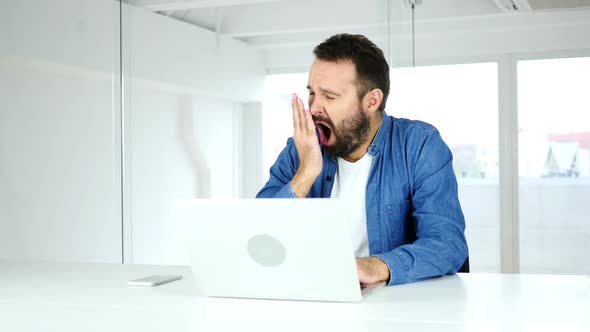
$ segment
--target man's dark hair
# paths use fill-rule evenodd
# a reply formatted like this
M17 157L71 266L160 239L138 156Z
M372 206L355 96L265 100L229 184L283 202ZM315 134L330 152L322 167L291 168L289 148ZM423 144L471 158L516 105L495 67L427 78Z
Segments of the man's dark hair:
M316 58L320 60L335 62L344 61L350 61L356 66L356 82L359 98L362 99L366 93L376 88L380 89L383 93L383 99L379 107L379 109L384 111L390 88L389 67L381 49L377 47L374 43L364 36L360 35L346 34L338 34L329 38L317 46L313 51Z

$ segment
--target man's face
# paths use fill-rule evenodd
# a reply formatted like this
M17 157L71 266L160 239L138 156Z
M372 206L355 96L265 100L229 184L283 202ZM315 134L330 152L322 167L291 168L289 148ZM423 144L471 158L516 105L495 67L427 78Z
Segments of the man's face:
M349 155L359 147L368 138L370 123L368 115L363 111L359 101L356 84L356 70L353 62L331 62L316 59L311 67L308 81L309 99L309 107L315 124L318 130L320 142L331 156L342 157Z

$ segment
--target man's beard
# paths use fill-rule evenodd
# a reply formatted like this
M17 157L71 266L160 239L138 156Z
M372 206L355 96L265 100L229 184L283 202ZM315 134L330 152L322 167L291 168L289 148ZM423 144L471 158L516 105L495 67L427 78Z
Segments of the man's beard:
M337 127L336 128L330 119L319 119L329 124L333 129L331 135L335 135L335 142L333 145L329 146L324 145L323 147L328 154L335 157L344 157L350 154L360 147L368 138L370 130L370 118L359 108L355 115L351 119L343 120L342 124Z

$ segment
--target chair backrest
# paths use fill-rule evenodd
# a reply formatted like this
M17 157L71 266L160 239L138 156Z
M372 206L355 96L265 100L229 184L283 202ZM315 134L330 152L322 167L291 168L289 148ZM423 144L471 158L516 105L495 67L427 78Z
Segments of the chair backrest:
M469 257L467 257L464 263L458 271L458 273L468 273L470 272L469 261Z

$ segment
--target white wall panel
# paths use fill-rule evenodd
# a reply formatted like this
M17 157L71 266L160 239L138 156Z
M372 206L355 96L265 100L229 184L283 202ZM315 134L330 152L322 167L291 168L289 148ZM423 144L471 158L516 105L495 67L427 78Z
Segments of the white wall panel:
M131 262L136 263L163 264L186 264L183 242L173 217L173 202L177 199L234 197L234 182L235 184L234 168L233 103L208 97L177 96L167 93L134 89L130 125L131 144L128 150L130 165L131 188L127 188L131 194Z
M131 242L126 262L162 264L187 264L181 236L174 222L172 205L175 200L202 197L236 197L240 195L245 179L237 168L249 165L249 161L237 163L236 157L244 154L246 148L252 151L260 150L261 146L248 146L241 144L242 118L258 114L241 105L261 100L264 80L264 59L260 51L241 42L224 37L218 40L215 33L136 7L124 6L123 23L124 75L128 78L124 88L126 129L125 162L126 194L129 219L126 223L125 238Z

